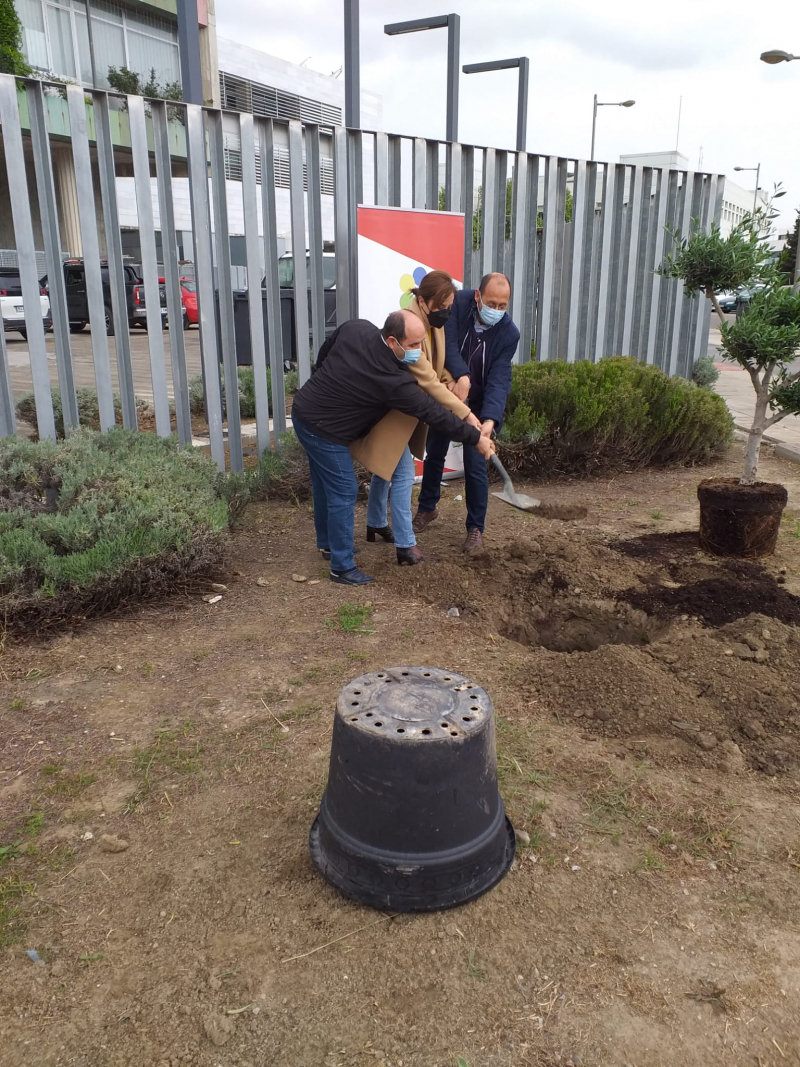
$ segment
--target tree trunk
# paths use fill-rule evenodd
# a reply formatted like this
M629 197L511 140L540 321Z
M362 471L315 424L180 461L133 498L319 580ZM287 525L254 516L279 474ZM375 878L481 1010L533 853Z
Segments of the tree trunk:
M717 313L721 323L725 322L724 314L719 304L717 296L710 287L706 291L706 295L711 301Z
M752 485L756 480L760 449L764 430L760 429L751 428L748 436L745 455L743 475L741 479L741 485Z

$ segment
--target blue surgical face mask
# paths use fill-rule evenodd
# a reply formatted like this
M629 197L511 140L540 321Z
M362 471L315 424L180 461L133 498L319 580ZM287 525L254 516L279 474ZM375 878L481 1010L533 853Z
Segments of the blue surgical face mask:
M403 355L402 362L409 364L414 364L421 358L421 349L417 349L409 350L405 350Z
M479 316L484 325L488 327L494 326L502 319L506 312L503 310L490 308L482 303L478 309Z

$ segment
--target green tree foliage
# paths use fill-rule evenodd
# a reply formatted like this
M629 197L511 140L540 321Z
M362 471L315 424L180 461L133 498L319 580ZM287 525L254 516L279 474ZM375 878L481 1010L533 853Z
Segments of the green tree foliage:
M683 280L687 297L701 291L712 301L720 318L723 355L739 364L749 373L756 396L754 415L745 452L742 484L752 484L756 480L760 448L765 430L788 415L800 412L800 372L790 373L789 367L800 350L800 294L782 286L786 278L776 268L766 238L776 214L770 202L765 209L749 216L724 239L715 224L707 235L695 220L688 235L673 234L676 245L659 270L663 276ZM757 281L765 282L765 287L752 298L748 311L733 324L727 323L715 295L718 291L751 284ZM777 187L772 199L784 194Z
M111 66L108 70L107 76L110 87L117 92L127 95L138 95L158 99L180 101L184 98L180 81L160 84L157 79L155 68L151 68L147 80L141 75L123 66L118 68Z
M31 70L22 53L22 29L20 20L12 0L0 0L0 73L10 74L21 77L29 75Z
M538 475L585 474L623 468L630 469L652 464L692 464L707 461L730 444L733 424L723 399L714 393L630 358L615 357L596 364L587 361L571 364L556 360L513 367L511 388L500 438L503 458L515 470Z
M790 285L794 284L794 274L797 262L798 244L800 237L800 209L797 209L797 218L794 226L788 236L787 242L781 252L778 264L778 271L782 276L783 284Z
M709 354L698 358L694 363L692 370L692 379L699 387L709 388L719 379L719 372L715 365L714 357Z

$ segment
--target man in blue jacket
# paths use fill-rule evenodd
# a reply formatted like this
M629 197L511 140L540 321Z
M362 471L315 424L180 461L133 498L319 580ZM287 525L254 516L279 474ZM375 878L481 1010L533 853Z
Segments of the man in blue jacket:
M466 402L482 423L482 435L489 436L500 429L511 382L511 365L519 340L519 331L507 312L511 295L510 281L504 274L492 273L483 277L477 290L463 290L458 293L452 306L452 313L445 327L446 347L445 367L454 380L449 387L462 401ZM463 548L467 553L482 548L489 490L486 462L474 446L465 445L463 451L467 513L467 535ZM417 511L413 521L414 531L419 534L437 517L441 481L450 439L432 428L428 434L423 476Z

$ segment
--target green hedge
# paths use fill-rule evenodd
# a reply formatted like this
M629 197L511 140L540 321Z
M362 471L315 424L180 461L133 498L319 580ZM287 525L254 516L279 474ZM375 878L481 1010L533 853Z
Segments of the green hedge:
M77 387L76 394L80 425L99 430L100 424L98 394L92 387ZM21 395L15 406L17 418L33 425L38 432L35 397L33 392L27 392ZM64 438L64 425L63 408L60 389L54 386L51 390L56 433L58 437ZM114 394L115 417L118 423L122 423L122 408L120 394ZM140 416L151 409L147 401L138 396L134 399Z
M240 412L242 418L252 419L256 416L254 371L252 366L238 368L238 380ZM204 396L202 376L195 376L189 380L190 408L193 415L204 416ZM289 371L284 374L284 391L287 396L297 391L298 385L298 377L296 371ZM267 388L270 406L272 402L272 391L271 378L268 369L267 378ZM224 397L224 382L222 388Z
M538 475L585 474L607 469L636 468L651 464L691 464L705 462L726 448L732 439L733 423L723 399L714 393L630 358L614 357L597 363L583 362L571 364L558 361L527 364L513 367L511 389L500 439L502 459L514 470Z
M81 429L59 443L10 437L0 440L0 599L7 618L34 622L118 604L126 596L156 591L175 579L204 571L220 561L229 523L228 505L219 492L216 465L200 452L179 448L176 439L118 429L102 434Z

